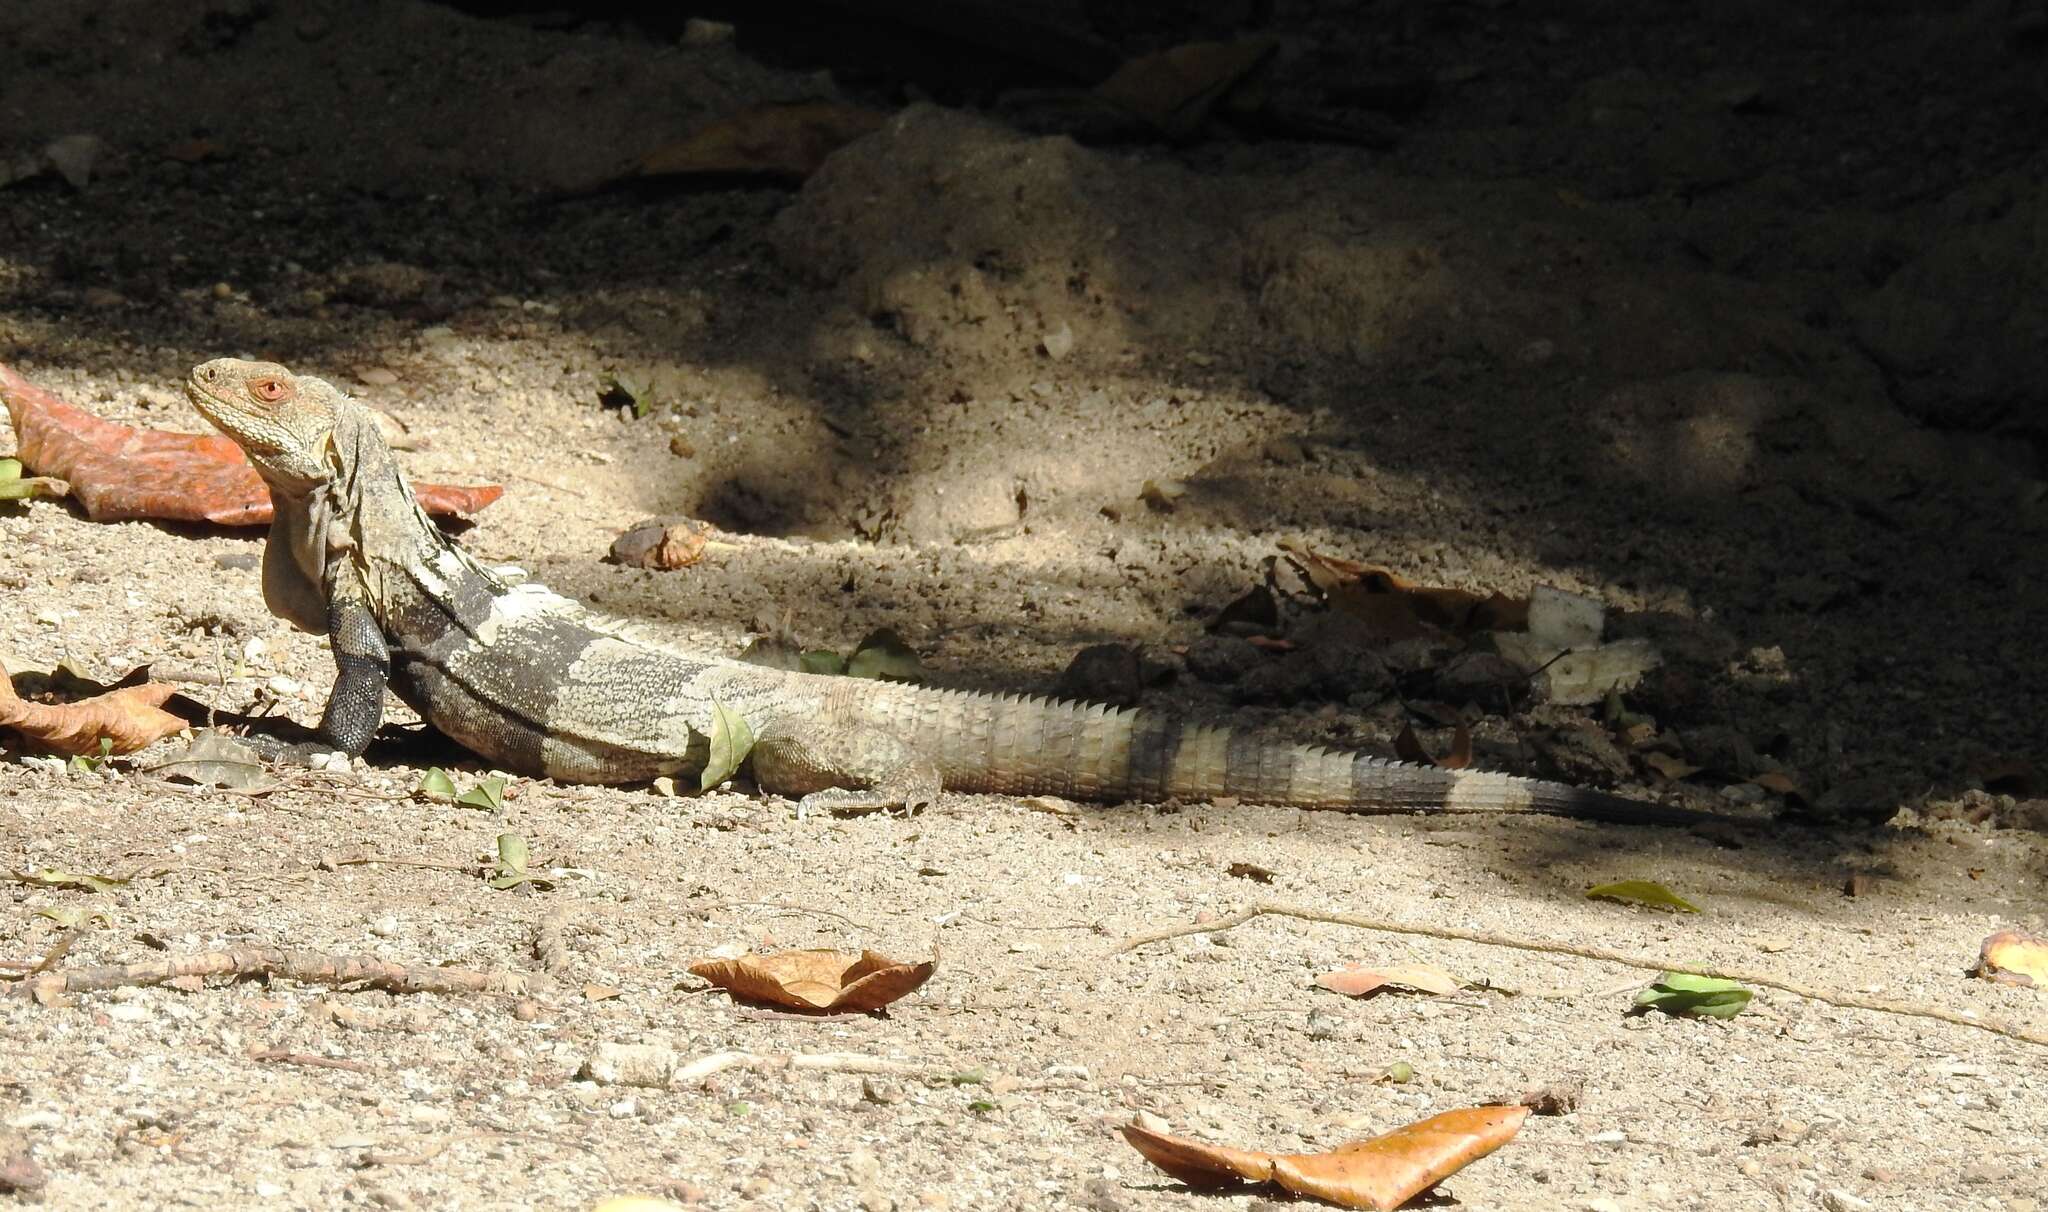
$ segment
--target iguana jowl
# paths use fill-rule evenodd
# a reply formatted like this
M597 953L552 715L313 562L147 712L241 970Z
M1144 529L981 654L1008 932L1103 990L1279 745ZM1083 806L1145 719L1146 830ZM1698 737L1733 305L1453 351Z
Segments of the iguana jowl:
M1537 812L1635 822L1693 822L1700 814L1498 773L1441 770L1272 740L1247 730L1186 724L1170 716L1023 696L1000 696L778 670L636 643L611 633L576 603L533 584L512 585L446 538L424 515L370 413L327 382L268 363L219 358L196 367L186 386L196 408L240 445L271 489L276 511L262 565L268 608L303 630L329 635L338 675L319 728L325 747L359 755L380 725L385 687L460 745L509 770L574 782L624 783L703 770L715 702L743 715L757 738L750 761L762 788L818 806L896 806L927 802L940 791L1057 795L1105 801L1215 798L1362 812L1468 811Z

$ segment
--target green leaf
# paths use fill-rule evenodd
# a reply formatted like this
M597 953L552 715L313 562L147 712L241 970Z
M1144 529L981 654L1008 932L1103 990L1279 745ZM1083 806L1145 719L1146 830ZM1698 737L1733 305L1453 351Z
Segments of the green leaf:
M981 1067L976 1068L947 1075L946 1080L954 1086L975 1085L986 1084L989 1079L986 1069Z
M846 663L845 675L860 678L908 681L923 681L926 675L917 656L898 635L888 628L875 630L863 640Z
M600 402L608 406L629 408L636 418L644 418L656 405L656 386L652 375L635 370L615 370L602 376L600 382Z
M433 767L424 773L416 789L416 793L431 799L449 801L454 799L456 792L454 783L447 771L439 767Z
M989 1099L975 1099L968 1104L968 1109L978 1114L989 1114L999 1110L999 1104Z
M1376 1082L1392 1084L1406 1084L1415 1080L1415 1071L1410 1063L1403 1061L1397 1061L1387 1067L1375 1078Z
M753 747L755 737L745 718L715 699L712 705L712 718L708 761L700 777L700 790L710 790L732 777Z
M847 673L848 661L839 654L830 650L817 649L803 651L799 657L799 667L802 672L832 676L841 676Z
M1653 1009L1672 1014L1729 1019L1740 1013L1753 997L1753 992L1733 981L1665 971L1635 996L1634 1005L1639 1008Z
M1645 880L1624 880L1600 885L1587 890L1584 895L1589 899L1601 899L1629 903L1635 903L1687 913L1701 912L1698 907L1680 897L1662 884Z
M495 889L504 890L526 882L530 879L527 868L529 860L529 848L523 837L515 833L506 832L498 835L496 841L498 859L494 874L488 884Z
M509 781L502 776L490 775L480 780L476 787L455 797L454 803L478 808L489 812L498 813L503 812L503 793Z

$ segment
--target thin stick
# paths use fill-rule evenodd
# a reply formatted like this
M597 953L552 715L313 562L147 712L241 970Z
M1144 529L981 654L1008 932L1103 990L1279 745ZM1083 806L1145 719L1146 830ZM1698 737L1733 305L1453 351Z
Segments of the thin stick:
M283 977L310 984L345 985L362 984L396 993L515 993L524 991L524 979L517 974L447 967L411 967L371 956L326 954L312 951L259 945L172 956L140 963L86 967L35 974L14 986L12 995L30 997L45 1006L56 1005L65 995L132 986L157 985L186 977Z
M677 1068L671 1079L672 1084L684 1084L699 1081L716 1073L731 1069L775 1070L792 1069L898 1076L935 1076L941 1071L920 1064L845 1052L764 1054L741 1051L726 1051L700 1057Z
M1382 932L1469 942L1530 952L1570 956L1657 972L1668 971L1766 987L1843 1008L1863 1009L1893 1015L1930 1019L1980 1030L2038 1045L2048 1046L2048 1033L2000 1020L1979 1018L1937 1006L1833 991L1761 972L1683 964L1600 948L1520 938L1496 933L1441 926L1411 924L1351 914L1328 912L1271 902L1263 902L1217 921L1179 925L1133 935L1112 948L1110 954L1119 954L1174 937L1229 930L1264 915L1280 916Z
M257 1062L290 1064L310 1067L335 1069L361 1073L373 1072L373 1066L361 1061L345 1058L336 1058L272 1048L250 1053L250 1059Z

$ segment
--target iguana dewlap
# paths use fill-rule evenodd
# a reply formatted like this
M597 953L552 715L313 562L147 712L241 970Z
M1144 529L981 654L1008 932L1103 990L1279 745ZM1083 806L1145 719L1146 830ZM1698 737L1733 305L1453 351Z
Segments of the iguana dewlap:
M360 755L381 722L385 686L441 732L503 769L578 783L626 783L700 772L707 762L714 702L743 715L757 739L750 762L762 788L816 805L893 806L926 802L940 791L1057 795L1099 801L1236 798L1255 802L1365 812L1464 811L1537 812L1627 821L1693 821L1699 814L1494 772L1440 770L1272 740L1242 729L1193 725L1149 712L784 671L642 644L611 634L577 603L531 584L511 585L444 536L425 516L370 413L331 384L269 363L218 359L194 368L187 391L198 410L241 445L270 488L276 509L262 567L268 608L305 631L329 635L338 675L319 728L327 747Z

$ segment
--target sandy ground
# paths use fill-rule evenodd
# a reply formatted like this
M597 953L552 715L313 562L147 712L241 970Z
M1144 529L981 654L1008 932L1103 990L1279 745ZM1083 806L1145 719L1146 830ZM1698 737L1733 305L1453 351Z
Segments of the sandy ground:
M744 104L837 96L829 77L756 62L730 43L470 17L430 5L161 1L13 5L0 12L0 150L25 173L51 138L97 137L82 185L45 170L0 185L0 359L75 402L127 423L202 430L177 388L192 363L221 354L273 357L337 380L413 428L415 478L507 485L463 540L668 641L731 653L764 628L837 649L891 626L945 685L1047 691L1082 647L1132 644L1146 662L1142 701L1385 752L1405 721L1446 749L1439 702L1467 713L1484 763L1781 820L1720 833L1528 820L1357 818L1233 804L1079 808L950 795L921 816L807 820L745 788L690 799L515 780L501 816L413 797L424 764L477 776L455 751L384 745L349 776L300 774L254 798L160 784L142 758L83 773L9 750L0 764L0 866L135 877L101 894L13 883L0 959L40 957L60 932L43 909L103 911L63 960L74 967L257 944L521 973L526 995L391 995L278 981L92 993L58 1009L0 999L0 1146L48 1206L581 1207L632 1190L715 1208L1244 1208L1265 1195L1196 1196L1143 1163L1112 1131L1139 1110L1220 1143L1313 1150L1552 1082L1583 1082L1583 1100L1445 1184L1460 1204L1501 1209L2037 1208L2048 1096L2041 1046L1930 1018L1836 1006L1768 989L1729 1023L1625 1014L1641 972L1608 963L1277 916L1119 953L1124 937L1266 902L1745 970L2048 1032L2042 993L1966 977L1986 933L2044 927L2048 662L2033 626L2043 592L2044 175L2039 6L1983 4L1960 16L1747 6L1664 25L1594 5L1389 6L1387 15L1282 5L1276 24L1301 78L1393 62L1431 84L1384 150L1251 136L1090 147L979 111L862 92L892 115L803 186L574 192L653 146ZM0 661L112 678L149 663L199 699L317 718L330 658L263 609L255 533L86 519L45 501L0 509ZM1663 780L1601 715L1474 686L1450 645L1361 654L1339 621L1290 598L1269 653L1206 632L1221 607L1285 568L1282 539L1484 593L1550 585L1596 597L1667 661L1627 702L1696 773ZM737 1009L683 971L715 950L795 945L941 957L936 977L887 1016L802 1020ZM590 1058L613 1045L887 1057L908 1075L733 1070L668 1089L591 1080ZM649 515L708 518L730 541L693 569L662 574L601 562L616 535ZM1341 999L1309 982L1347 962L1436 964L1479 986L1448 998ZM473 866L510 830L558 877L548 890L493 891ZM1686 917L1584 899L1592 883L1660 879L1704 908ZM617 375L655 384L647 417L600 402ZM548 972L534 941L553 920L568 960ZM1169 511L1139 500L1145 480L1185 486Z

